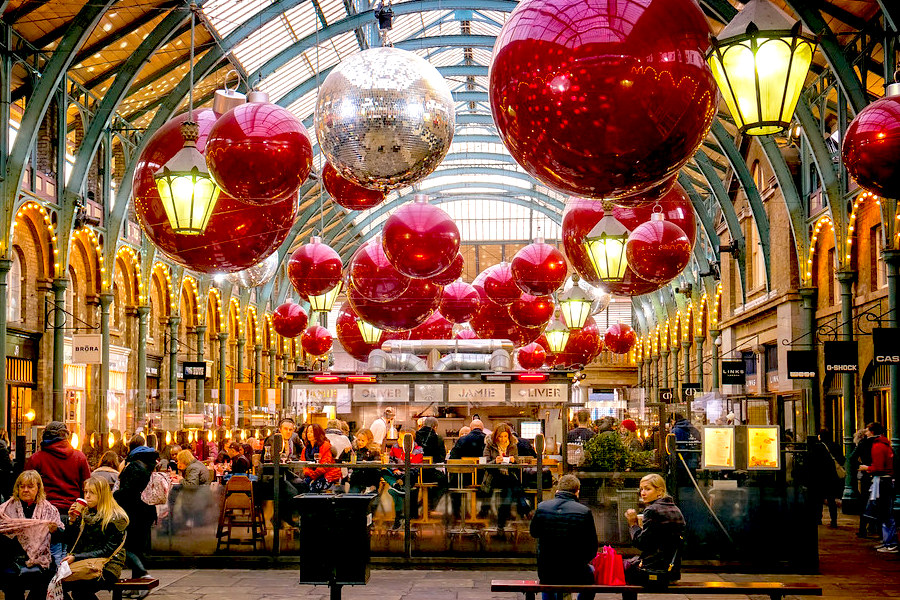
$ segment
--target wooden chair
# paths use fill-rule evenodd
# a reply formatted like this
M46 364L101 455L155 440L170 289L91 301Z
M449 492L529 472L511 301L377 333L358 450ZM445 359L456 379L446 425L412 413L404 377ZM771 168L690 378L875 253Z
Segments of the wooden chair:
M265 551L265 540L266 530L265 521L261 510L256 506L252 483L246 475L233 475L226 485L224 497L216 535L217 537L216 551L220 550L223 544L227 551L232 543L252 545L255 552L259 543ZM250 534L250 538L233 537L234 528L247 529Z
M424 482L424 476L425 468L418 469L418 478L414 486L419 489L419 499L421 503L421 516L411 519L409 523L424 527L435 527L439 524L439 520L433 519L429 513L429 494L431 489L437 488L438 482ZM433 464L433 457L423 457L423 463L427 465Z

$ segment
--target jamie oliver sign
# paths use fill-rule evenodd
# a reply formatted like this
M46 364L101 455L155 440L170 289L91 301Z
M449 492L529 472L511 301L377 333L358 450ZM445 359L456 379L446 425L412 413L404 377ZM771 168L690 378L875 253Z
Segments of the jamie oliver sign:
M900 348L898 348L898 335L900 335L900 328L876 328L872 329L874 353L874 362L877 364L900 364Z
M858 345L856 341L826 341L824 344L824 363L826 372L858 372Z
M409 388L408 384L358 384L353 386L353 403L405 403L409 402Z
M448 403L504 403L506 399L506 384L500 384L474 383L468 384L448 384Z
M515 401L545 402L552 403L562 403L567 402L567 384L510 384L510 400Z

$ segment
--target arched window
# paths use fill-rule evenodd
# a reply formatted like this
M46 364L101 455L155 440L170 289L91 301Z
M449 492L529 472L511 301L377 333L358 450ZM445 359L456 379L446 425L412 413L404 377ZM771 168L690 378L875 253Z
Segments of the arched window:
M7 320L10 322L18 322L22 320L22 273L21 262L18 253L14 250L12 253L12 262L10 270L7 275Z

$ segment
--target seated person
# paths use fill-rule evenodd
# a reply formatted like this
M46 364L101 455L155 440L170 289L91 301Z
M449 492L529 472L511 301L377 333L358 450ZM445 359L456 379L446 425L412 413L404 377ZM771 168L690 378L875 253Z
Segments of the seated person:
M382 477L390 487L389 492L393 500L395 516L393 529L397 530L401 528L404 513L405 481L403 470L396 467L382 470ZM389 463L393 465L404 465L406 458L402 442L404 435L410 435L413 441L413 447L410 453L410 463L421 465L424 461L424 448L415 442L415 431L405 427L400 433L398 444L392 447L389 453ZM418 469L411 468L409 475L411 484L415 482L418 476ZM411 506L416 506L415 487L410 487L413 495Z
M333 464L334 460L330 443L322 427L317 424L308 425L303 435L304 447L302 457L304 461L321 464ZM314 493L326 491L336 486L340 482L342 474L340 469L335 467L308 466L303 469L303 477L299 489L301 493Z
M239 442L231 441L226 447L225 452L230 459L230 468L223 477L224 482L228 480L234 475L244 475L249 477L253 481L257 480L256 476L250 473L252 467L250 462L244 454L244 448Z
M511 513L511 506L514 501L517 507L517 511L521 517L527 518L530 508L525 500L520 480L517 472L507 469L487 469L484 475L482 487L492 493L496 491L500 491L500 504L498 508L498 533L503 531ZM487 463L491 464L516 463L518 459L518 452L517 443L508 424L500 422L489 436L485 436L485 445L483 453ZM478 517L485 518L489 509L489 503L484 503Z
M327 421L325 432L327 438L331 445L334 462L348 462L352 447L352 441L342 432L339 420L334 419Z
M381 463L380 448L374 443L371 431L367 427L357 431L356 437L353 448L356 456L356 463ZM365 493L373 491L377 488L381 478L380 470L375 468L355 468L350 471L349 481L351 493Z
M640 482L640 496L646 507L643 513L643 524L639 523L637 512L630 508L625 515L634 545L641 551L640 556L626 560L624 564L626 583L644 585L651 583L664 585L680 579L680 551L683 544L685 521L681 512L667 492L665 480L659 474L650 474L643 477Z

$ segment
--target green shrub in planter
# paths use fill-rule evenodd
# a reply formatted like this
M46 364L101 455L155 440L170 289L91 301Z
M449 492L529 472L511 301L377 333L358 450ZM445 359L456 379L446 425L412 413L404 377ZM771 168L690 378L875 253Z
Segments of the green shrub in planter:
M592 470L612 472L631 470L632 471L648 471L656 468L653 451L638 451L630 450L623 442L620 436L615 432L605 432L591 438L584 444L585 458L582 468Z

